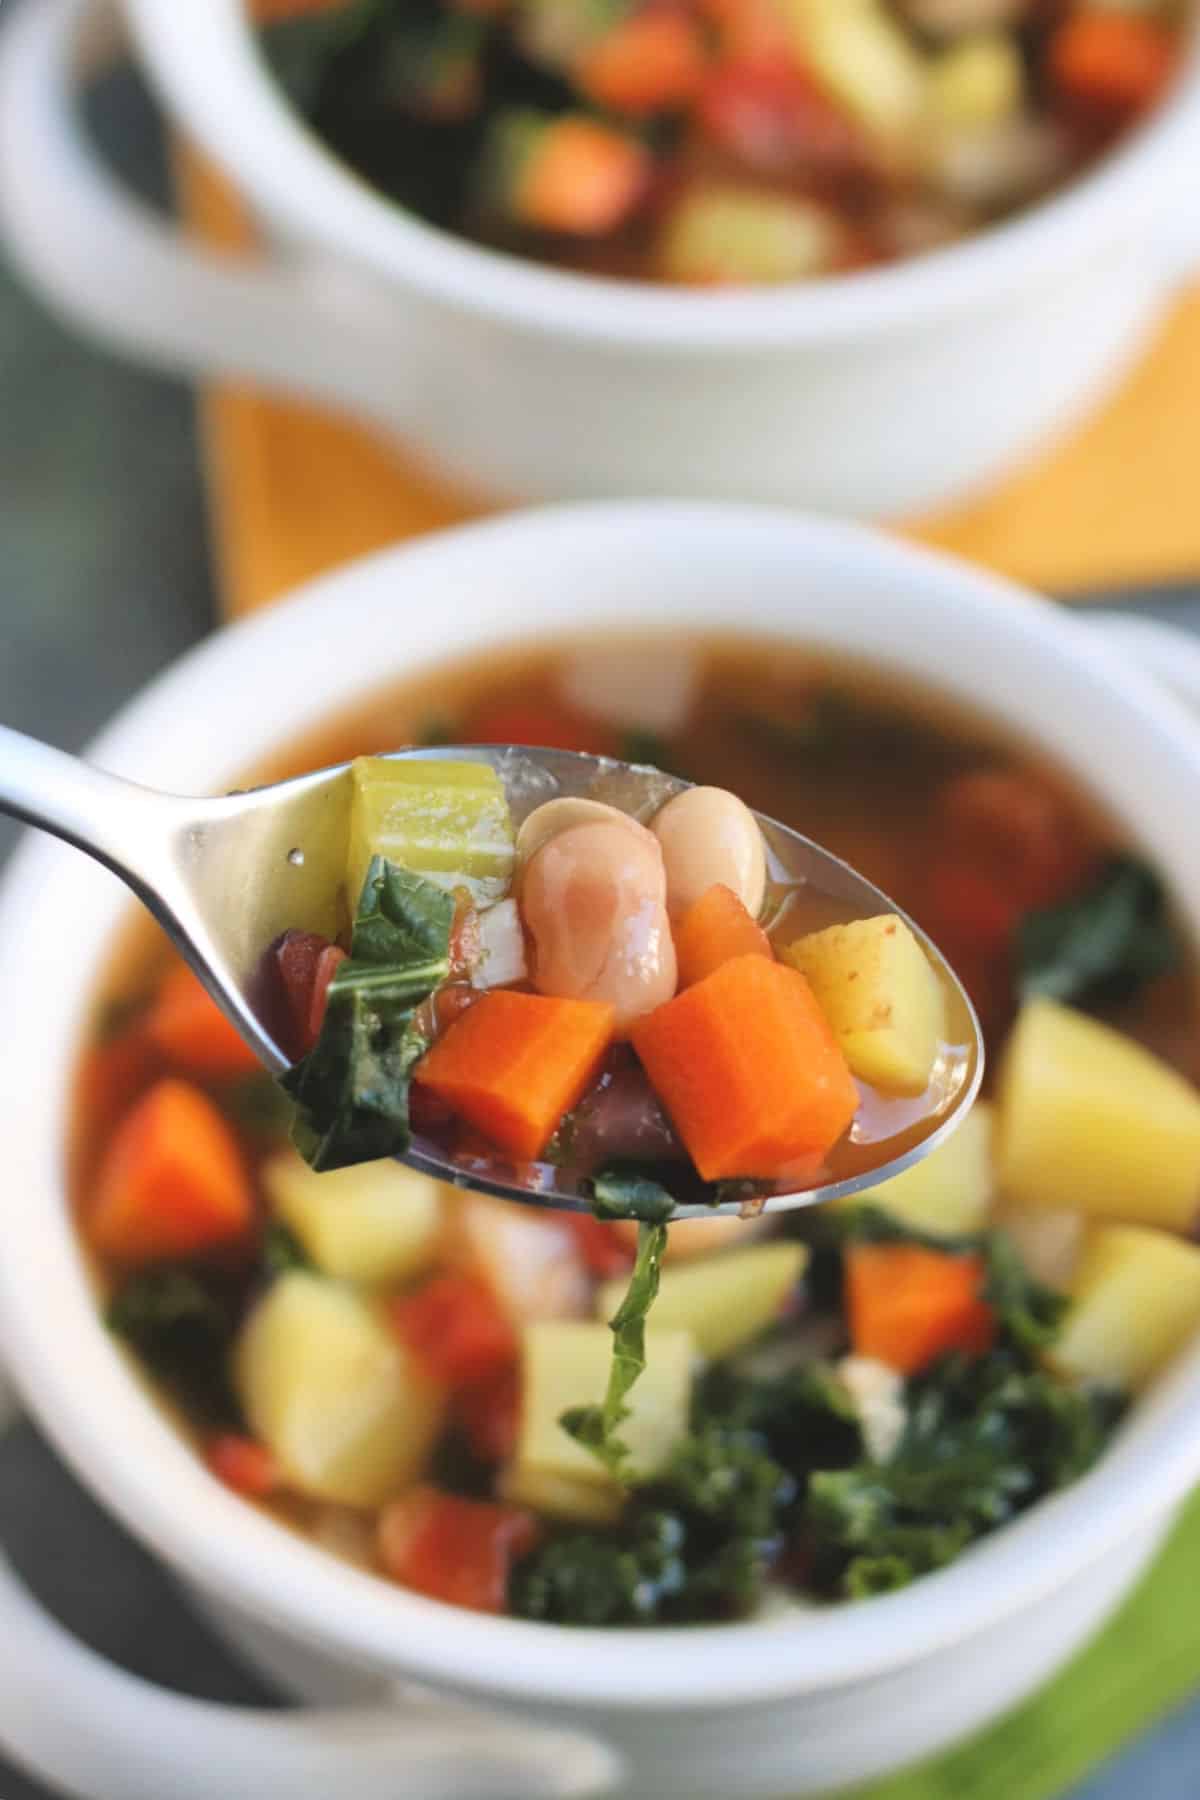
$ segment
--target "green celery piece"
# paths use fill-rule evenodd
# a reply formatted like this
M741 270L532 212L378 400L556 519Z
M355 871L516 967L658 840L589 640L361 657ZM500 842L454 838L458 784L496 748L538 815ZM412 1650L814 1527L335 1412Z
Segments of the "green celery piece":
M504 786L489 764L454 761L399 761L382 758L358 758L352 766L353 790L347 891L360 894L372 858L378 856L417 872L442 888L466 887L478 905L503 897L510 885L514 863L515 837Z

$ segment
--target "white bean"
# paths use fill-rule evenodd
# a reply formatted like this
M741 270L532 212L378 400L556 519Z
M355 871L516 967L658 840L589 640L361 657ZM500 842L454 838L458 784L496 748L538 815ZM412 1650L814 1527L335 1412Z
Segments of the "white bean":
M635 1019L674 996L677 974L675 951L665 906L666 882L661 852L651 833L629 831L626 823L603 822L578 824L553 836L529 861L520 880L520 905L533 946L533 984L543 994L607 1002L615 1008L617 1033L624 1034Z
M611 805L581 797L564 797L543 803L527 816L517 834L515 850L518 872L553 837L578 825L606 823L622 826L645 837L650 836L645 827L630 815Z
M661 845L667 880L667 903L671 917L678 917L709 888L719 883L731 888L754 918L762 909L766 880L765 849L760 829L750 809L733 793L713 787L694 787L670 800L652 820L650 829Z

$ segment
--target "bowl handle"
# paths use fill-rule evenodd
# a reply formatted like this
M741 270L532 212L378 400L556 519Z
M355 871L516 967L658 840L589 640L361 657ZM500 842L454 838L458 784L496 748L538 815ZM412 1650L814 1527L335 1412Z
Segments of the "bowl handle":
M586 1735L529 1724L437 1697L379 1706L278 1712L232 1707L185 1698L130 1675L78 1643L40 1607L0 1554L0 1642L9 1646L0 1683L0 1747L35 1776L78 1800L227 1800L230 1795L253 1795L256 1800L327 1800L340 1793L352 1800L397 1800L402 1793L430 1800L589 1800L610 1793L621 1771L617 1755ZM16 1418L16 1403L0 1376L0 1432Z
M0 31L0 236L20 270L53 310L117 350L180 372L245 378L382 422L397 425L397 331L395 309L364 280L333 279L327 267L295 257L250 261L200 248L123 188L108 172L84 136L75 102L78 83L112 41L112 8L101 0L22 0Z

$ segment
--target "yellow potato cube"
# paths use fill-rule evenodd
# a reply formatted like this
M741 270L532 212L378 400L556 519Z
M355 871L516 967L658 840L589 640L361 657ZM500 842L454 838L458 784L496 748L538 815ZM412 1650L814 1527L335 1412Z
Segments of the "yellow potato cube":
M1190 1226L1200 1202L1200 1095L1186 1079L1128 1037L1086 1015L1041 998L1024 1006L1004 1052L997 1101L996 1155L999 1182L1004 1198L1020 1206L1083 1211L1091 1215L1184 1230Z
M728 1251L663 1269L652 1315L653 1327L672 1327L689 1332L697 1351L706 1358L720 1358L752 1342L773 1323L803 1274L809 1258L806 1246L780 1241ZM596 1297L597 1316L607 1321L617 1312L627 1283L619 1277L601 1284Z
M234 1383L251 1431L271 1449L289 1486L318 1498L364 1508L378 1507L421 1474L442 1423L445 1399L387 1325L377 1309L354 1290L308 1272L294 1271L277 1279L249 1315L233 1352Z
M583 1480L551 1470L526 1466L518 1462L503 1471L496 1484L497 1498L509 1504L523 1506L552 1518L583 1524L611 1525L620 1517L624 1504L624 1493L616 1485L606 1486L591 1480Z
M1014 39L1005 32L969 35L937 57L930 72L930 104L936 123L952 130L993 127L1016 113L1023 103L1024 73L1020 52Z
M841 1208L869 1205L882 1209L897 1220L920 1231L950 1236L970 1234L982 1228L989 1214L995 1185L992 1162L993 1110L988 1102L977 1102L956 1130L924 1158L885 1184L836 1203Z
M1072 1298L1061 1333L1047 1357L1054 1367L1068 1375L1137 1391L1186 1345L1200 1327L1200 1247L1161 1231L1135 1226L1104 1225L1091 1229L1072 1286Z
M781 952L782 959L806 976L855 1076L885 1091L918 1094L929 1083L945 1026L945 1001L940 981L912 931L896 914L838 924L795 941Z
M317 1174L291 1149L274 1154L263 1166L262 1178L271 1210L291 1229L316 1268L330 1277L364 1285L380 1286L404 1283L424 1272L436 1259L444 1216L442 1187L435 1180L390 1159Z
M522 1336L522 1424L515 1461L518 1466L601 1486L618 1487L597 1458L564 1433L558 1419L569 1408L602 1402L607 1388L614 1340L606 1324L547 1320L528 1326ZM663 1467L687 1429L695 1348L689 1333L661 1327L652 1320L646 1331L647 1366L627 1397L630 1414L618 1433L629 1450L630 1467L640 1476L652 1476Z

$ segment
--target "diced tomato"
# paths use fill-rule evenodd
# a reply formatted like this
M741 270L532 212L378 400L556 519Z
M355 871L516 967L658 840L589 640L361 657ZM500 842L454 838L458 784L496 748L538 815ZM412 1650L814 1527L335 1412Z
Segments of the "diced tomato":
M468 719L464 727L464 741L485 744L512 744L571 750L600 755L611 754L617 747L611 727L568 710L543 704L512 702L485 706Z
M709 139L755 172L773 174L799 169L841 169L862 167L867 159L863 138L852 120L818 84L795 64L784 58L726 63L710 72L695 107L698 124Z
M940 943L943 937L956 944L968 944L987 952L1002 952L1010 943L1024 908L1013 894L998 886L995 880L974 864L952 858L933 865L928 874L926 910L933 936Z
M184 963L173 965L162 981L147 1016L146 1029L151 1041L161 1054L178 1069L199 1078L237 1078L262 1068L257 1056L205 990L200 981Z
M279 1471L273 1455L267 1447L251 1437L236 1433L222 1433L210 1440L206 1450L206 1461L212 1473L227 1486L241 1495L252 1498L266 1498L279 1487Z
M505 1609L512 1564L530 1552L540 1531L534 1515L522 1509L453 1496L431 1487L419 1487L390 1504L380 1517L379 1554L384 1571L399 1583L438 1600L480 1612L499 1613Z
M603 1280L629 1271L634 1259L633 1251L621 1238L613 1226L588 1214L571 1213L563 1215L575 1236L581 1256L590 1273Z
M1162 96L1178 66L1182 40L1175 30L1159 20L1099 7L1077 9L1057 30L1049 46L1047 61L1050 79L1060 96L1069 106L1115 124L1126 122L1152 107Z
M346 953L320 934L291 929L274 945L273 958L283 996L287 1041L283 1046L295 1060L307 1054L319 1037L324 1018L329 985Z
M1051 788L1026 770L984 769L960 775L946 784L938 799L936 822L939 844L959 862L971 863L1021 910L1048 905L1066 897L1087 874L1090 858L1069 808Z
M513 1325L486 1284L474 1277L457 1274L435 1276L417 1291L392 1301L390 1310L393 1327L439 1382L454 1389L479 1381L516 1361L517 1341Z
M491 1375L460 1390L454 1400L455 1414L473 1453L480 1461L491 1464L507 1463L515 1452L520 1420L520 1380L516 1365L507 1365Z

